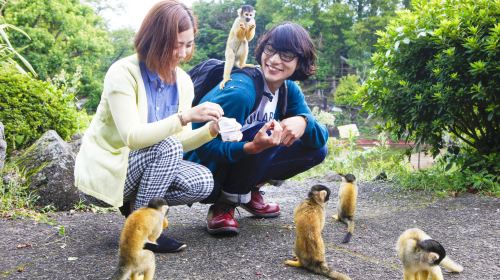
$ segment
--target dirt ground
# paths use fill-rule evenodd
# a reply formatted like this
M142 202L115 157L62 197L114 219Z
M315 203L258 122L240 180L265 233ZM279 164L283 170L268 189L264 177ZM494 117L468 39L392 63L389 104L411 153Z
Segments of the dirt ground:
M332 188L332 198L327 207L328 217L323 235L326 245L327 262L336 270L348 274L353 279L402 279L401 267L394 248L397 238L406 228L419 227L444 245L449 256L464 266L464 271L459 274L445 273L445 279L466 280L500 280L500 199L469 194L465 194L454 197L439 198L427 193L396 190L388 183L371 182L359 184L359 197L356 230L350 244L340 244L346 229L344 225L333 221L331 217L336 206L336 197L339 183L327 177L303 182L288 181L280 187L265 186L266 198L281 203L282 215L274 220L254 219L243 208L236 214L241 226L240 235L233 237L212 237L205 231L205 219L208 205L196 204L190 208L186 206L172 207L169 216L171 227L166 232L171 236L188 244L188 248L181 253L156 255L156 279L326 279L303 270L284 266L283 261L291 257L294 242L293 209L306 195L311 184L322 183ZM119 213L61 212L52 215L58 225L64 228L64 235L57 234L60 228L27 220L0 220L0 279L108 279L117 266L118 238L124 219Z

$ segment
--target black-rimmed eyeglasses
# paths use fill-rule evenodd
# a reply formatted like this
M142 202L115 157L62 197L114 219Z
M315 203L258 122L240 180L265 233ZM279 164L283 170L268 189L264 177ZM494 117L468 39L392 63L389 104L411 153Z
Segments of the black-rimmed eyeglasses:
M277 53L282 61L286 62L290 62L294 60L297 56L295 53L288 51L278 51L274 49L271 45L266 45L263 50L266 55L271 56L272 56Z

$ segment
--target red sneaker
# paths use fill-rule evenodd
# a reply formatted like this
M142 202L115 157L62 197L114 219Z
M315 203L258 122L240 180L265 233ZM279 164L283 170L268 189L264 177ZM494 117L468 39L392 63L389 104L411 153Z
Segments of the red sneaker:
M207 216L207 231L211 234L236 234L239 232L238 227L239 227L238 223L234 218L234 213L235 207L230 205L222 204L213 204L209 209Z
M251 191L251 199L249 203L243 204L240 206L252 214L256 217L261 218L271 218L276 217L280 215L280 206L276 203L268 203L264 202L264 199L262 195L264 193L260 191Z

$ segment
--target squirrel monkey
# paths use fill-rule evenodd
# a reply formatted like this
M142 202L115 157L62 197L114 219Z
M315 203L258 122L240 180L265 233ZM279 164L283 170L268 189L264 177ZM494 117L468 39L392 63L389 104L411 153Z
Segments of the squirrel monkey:
M357 196L357 186L355 181L356 179L353 174L348 174L342 177L342 182L339 190L338 197L338 204L337 209L338 213L332 217L336 220L343 222L347 224L347 231L348 231L343 240L342 243L348 243L350 240L354 231L355 224L354 219L354 215L356 210Z
M240 68L249 67L255 67L251 64L245 64L248 56L249 50L248 42L254 38L255 34L255 28L256 26L254 17L255 15L255 9L250 5L243 5L237 10L238 16L235 20L232 26L227 40L225 52L225 62L222 82L220 84L221 89L225 88L225 83L230 80L231 71L234 65Z
M325 222L325 203L329 200L330 190L326 186L320 185L314 185L309 192L308 197L295 208L294 213L294 221L296 228L296 232L295 249L296 259L292 260L286 260L284 264L295 267L303 267L315 273L323 275L332 279L347 280L352 279L348 276L333 270L327 265L325 258L325 246L322 237L322 232Z
M133 280L139 279L139 274L144 273L144 280L152 280L155 272L155 257L153 252L143 249L146 242L155 243L159 237L164 228L168 227L168 221L166 217L168 210L167 202L162 198L152 198L147 207L141 208L133 212L126 220L120 236L119 259L119 267L111 279L116 280L124 280L129 278Z
M451 272L463 272L463 267L446 256L445 250L441 244L434 240L423 231L417 228L411 228L402 233L398 239L396 246L397 253L403 265L404 280L444 280L440 265L442 266Z

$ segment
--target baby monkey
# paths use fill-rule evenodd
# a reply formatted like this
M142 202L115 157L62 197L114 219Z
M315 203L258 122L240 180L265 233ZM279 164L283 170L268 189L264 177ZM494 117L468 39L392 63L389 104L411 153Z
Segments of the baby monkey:
M347 224L347 233L344 238L342 243L348 243L350 240L354 231L355 224L354 217L356 209L357 199L357 186L355 181L356 179L353 174L349 174L345 175L342 175L342 182L339 190L338 197L337 215L332 216L335 220L343 222Z
M329 200L330 190L326 186L320 185L314 185L309 192L308 197L295 208L294 213L294 221L296 228L295 252L296 260L287 260L284 264L295 267L303 267L315 273L323 275L332 279L347 280L352 279L346 275L333 270L327 265L325 257L325 246L322 237L322 232L325 222L325 203Z
M129 278L133 280L139 279L139 274L144 274L144 280L149 280L153 279L155 271L155 257L153 252L143 249L146 242L155 243L164 229L168 226L168 221L166 217L168 210L167 202L162 198L152 198L147 207L141 208L133 212L126 220L120 236L119 255L119 267L111 279L116 280L124 280Z
M417 228L411 228L402 233L397 241L396 248L398 255L403 265L403 280L444 280L440 265L442 266L451 272L459 272L463 271L463 267L446 256L445 250L441 244L434 240L423 231Z
M226 82L230 80L230 76L233 66L236 66L240 68L249 67L255 67L251 64L245 64L248 56L249 50L248 42L254 38L255 34L255 9L250 5L242 5L237 11L238 15L233 24L227 40L225 52L225 62L222 82L219 84L222 90L225 86Z

